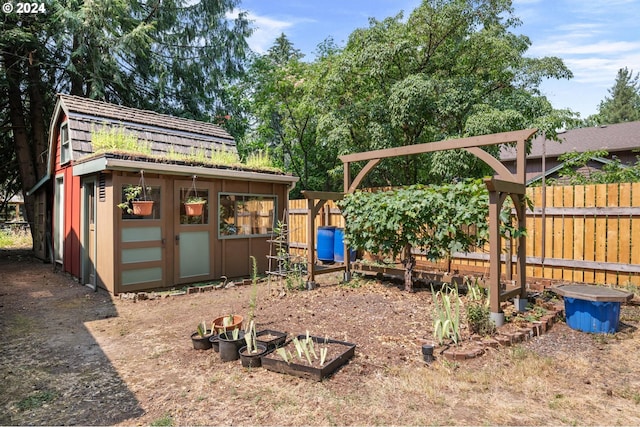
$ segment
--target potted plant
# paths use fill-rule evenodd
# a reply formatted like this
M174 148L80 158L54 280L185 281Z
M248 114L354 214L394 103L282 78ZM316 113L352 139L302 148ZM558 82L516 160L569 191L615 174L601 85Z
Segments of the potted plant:
M261 358L267 351L267 346L263 344L258 343L254 321L252 320L249 325L248 329L245 331L244 338L246 345L239 349L239 354L241 361L243 367L261 367Z
M203 198L198 196L189 196L184 202L185 212L187 216L197 216L202 215L203 209L207 201Z
M124 193L125 201L117 205L121 209L130 214L142 216L150 215L152 211L154 202L153 200L147 200L147 196L151 191L151 187L146 187L142 185L135 185L129 184L124 189Z
M239 350L242 346L244 341L244 331L242 331L238 328L232 330L223 332L218 335L219 347L219 353L222 361L233 361L239 359Z
M206 350L212 348L212 342L209 340L213 332L213 324L211 329L207 329L206 323L204 320L197 325L196 331L191 334L191 337L194 349L199 350Z
M221 316L214 319L213 324L213 328L215 333L219 334L223 332L231 331L235 329L241 329L243 321L243 317L239 315L230 314L230 315Z
M288 345L276 349L274 353L265 354L261 361L262 366L268 370L320 381L330 375L354 356L356 344L325 338L310 336L308 330L306 334L295 336Z

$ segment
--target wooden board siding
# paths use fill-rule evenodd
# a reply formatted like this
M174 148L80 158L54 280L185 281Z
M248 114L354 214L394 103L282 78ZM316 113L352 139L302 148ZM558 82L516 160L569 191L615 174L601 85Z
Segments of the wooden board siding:
M528 234L526 246L527 265L526 273L529 278L542 278L562 281L622 285L640 285L640 183L609 184L547 187L545 212L543 216L543 199L541 187L527 188L527 195L535 205L533 211L527 211L526 223ZM292 200L289 204L290 241L294 253L306 251L306 200ZM452 261L453 269L489 273L488 251L484 248L468 254L458 254ZM334 205L330 210L317 218L315 227L322 225L343 225L342 217ZM444 266L443 262L431 263L422 257L418 257L418 264L425 267Z

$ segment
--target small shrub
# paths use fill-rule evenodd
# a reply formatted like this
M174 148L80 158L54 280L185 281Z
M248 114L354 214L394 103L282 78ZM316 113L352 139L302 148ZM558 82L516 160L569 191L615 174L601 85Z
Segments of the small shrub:
M51 391L45 390L43 391L39 391L19 401L17 405L19 409L23 411L38 408L42 406L46 403L52 401L56 398L56 394Z
M493 335L496 331L495 323L490 319L490 310L488 306L482 302L477 302L477 301L469 304L466 308L468 325L471 333L478 334L482 336L488 336Z

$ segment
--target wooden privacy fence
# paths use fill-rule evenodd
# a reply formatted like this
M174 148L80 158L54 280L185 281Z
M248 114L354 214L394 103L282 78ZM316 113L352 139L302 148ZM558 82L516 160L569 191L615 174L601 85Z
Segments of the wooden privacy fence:
M623 285L640 285L640 183L622 183L570 186L533 187L527 189L527 195L534 204L533 210L527 210L526 226L528 235L526 251L527 277L533 279L549 279L561 281ZM307 248L306 223L307 217L306 200L290 200L289 205L290 240L292 251L302 254ZM488 246L469 253L455 253L452 259L452 270L489 274ZM334 203L330 202L316 220L315 228L324 225L344 226L344 220ZM418 255L418 266L426 268L447 266L445 262L431 263ZM503 242L503 252L507 253L508 242ZM503 255L503 263L507 261L507 256Z

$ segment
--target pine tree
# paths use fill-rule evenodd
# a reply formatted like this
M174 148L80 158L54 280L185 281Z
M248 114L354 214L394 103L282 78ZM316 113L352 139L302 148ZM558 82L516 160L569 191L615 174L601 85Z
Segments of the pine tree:
M619 70L613 87L608 91L610 96L605 98L599 105L599 120L601 124L612 124L624 122L640 120L640 83L638 74L634 74L625 67Z

